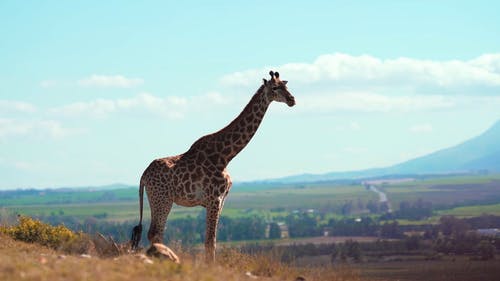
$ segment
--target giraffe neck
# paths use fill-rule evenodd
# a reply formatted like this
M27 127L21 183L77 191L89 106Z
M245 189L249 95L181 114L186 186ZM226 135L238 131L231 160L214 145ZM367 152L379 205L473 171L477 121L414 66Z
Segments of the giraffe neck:
M266 96L263 92L264 88L262 85L248 103L240 114L228 125L219 131L201 138L192 145L189 151L193 153L206 153L208 157L216 166L225 167L250 141L255 134L262 121L271 101Z

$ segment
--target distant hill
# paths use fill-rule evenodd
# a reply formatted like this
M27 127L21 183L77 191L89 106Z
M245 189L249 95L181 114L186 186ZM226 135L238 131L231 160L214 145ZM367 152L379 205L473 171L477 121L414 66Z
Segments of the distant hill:
M479 171L500 172L500 121L499 121L482 134L453 147L448 148L389 167L346 172L334 172L323 174L308 174L296 175L283 178L270 180L270 182L282 182L286 183L301 182L326 181L344 179L365 178L378 177L392 175L411 175L457 173L477 172Z
M463 172L484 170L495 171L500 171L500 121L499 121L485 132L478 136L453 147L441 150L428 155L411 160L388 168L395 173L430 173Z

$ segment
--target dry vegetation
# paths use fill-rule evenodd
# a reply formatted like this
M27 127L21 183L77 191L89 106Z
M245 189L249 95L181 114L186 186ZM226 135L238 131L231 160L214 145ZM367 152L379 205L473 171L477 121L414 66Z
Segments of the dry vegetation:
M226 249L221 250L216 264L212 265L206 265L201 254L191 254L177 251L182 261L180 265L156 259L148 259L135 254L124 254L110 258L100 258L94 248L94 255L82 255L77 252L85 249L82 245L89 245L90 240L83 242L87 236L73 233L69 234L63 226L53 227L28 218L22 218L18 225L10 227L0 226L0 280L103 280L225 280L294 280L299 276L304 276L306 280L321 280L354 281L360 280L357 273L349 267L325 268L296 268L285 265L277 261L271 256L250 256L242 254L236 250ZM85 250L91 250L91 246Z
M122 247L119 252L111 253L89 236L82 233L73 233L63 226L51 226L23 216L16 225L6 226L4 220L0 225L0 280L48 280L52 281L65 280L182 280L188 281L213 280L237 281L242 280L292 281L303 275L306 281L316 280L351 281L370 280L374 281L389 280L413 281L420 280L451 280L458 281L481 280L497 280L500 275L500 260L482 261L473 261L465 257L449 257L434 261L402 260L398 262L374 262L335 266L325 263L321 266L293 266L279 262L280 252L270 252L264 255L246 255L233 248L222 248L218 253L216 264L208 265L204 262L203 251L196 253L190 253L174 248L181 260L181 264L129 253ZM294 264L302 264L297 260ZM330 256L324 257L329 260Z

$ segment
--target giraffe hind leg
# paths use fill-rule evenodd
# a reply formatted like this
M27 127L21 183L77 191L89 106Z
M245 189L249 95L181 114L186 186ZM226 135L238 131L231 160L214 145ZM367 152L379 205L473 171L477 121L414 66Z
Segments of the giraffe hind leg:
M173 200L169 200L166 202L162 202L162 204L151 204L151 220L150 227L148 233L148 239L151 244L156 243L163 243L163 235L165 228L166 221L171 209L173 204Z

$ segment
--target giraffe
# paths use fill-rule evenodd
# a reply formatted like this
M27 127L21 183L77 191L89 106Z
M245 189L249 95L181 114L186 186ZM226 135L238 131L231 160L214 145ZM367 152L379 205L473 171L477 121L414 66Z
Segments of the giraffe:
M151 222L147 237L151 244L162 242L166 221L173 204L189 207L196 206L202 206L206 208L205 256L208 263L215 261L216 235L217 225L225 199L232 185L232 181L226 169L228 164L249 142L256 132L271 102L275 101L285 103L290 107L295 106L295 99L287 89L287 81L280 80L278 72L270 71L271 80L263 79L263 83L240 114L228 125L219 131L202 137L192 144L188 151L179 155L153 160L143 173L140 180L139 193L140 217L139 223L132 231L131 243L132 249L136 249L140 241L142 230L143 206L143 199L144 187L146 190L151 212Z

